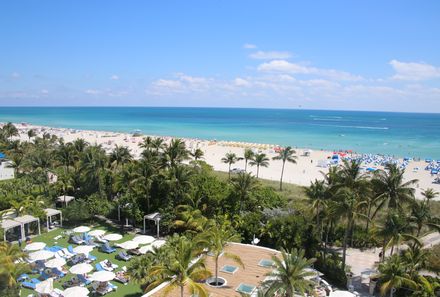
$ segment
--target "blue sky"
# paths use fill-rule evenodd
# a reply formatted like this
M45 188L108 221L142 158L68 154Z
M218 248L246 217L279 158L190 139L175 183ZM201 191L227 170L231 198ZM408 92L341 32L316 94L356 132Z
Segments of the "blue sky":
M440 1L237 1L59 1L11 1L0 1L0 106L40 105L113 105L266 107L440 112Z

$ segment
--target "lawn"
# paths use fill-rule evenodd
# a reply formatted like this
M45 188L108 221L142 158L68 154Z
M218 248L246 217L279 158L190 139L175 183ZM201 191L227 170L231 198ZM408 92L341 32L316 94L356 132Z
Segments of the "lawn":
M58 245L62 247L66 247L69 245L68 240L68 236L62 233L68 229L60 228L50 232L44 233L39 236L33 237L32 242L44 242L49 246ZM113 297L120 297L124 296L129 297L135 297L142 296L143 294L142 290L138 284L134 284L130 282L126 285L114 281L110 282L118 287L117 290L107 294L104 296ZM97 263L105 259L109 259L113 263L119 265L119 268L115 271L120 271L122 266L127 266L128 262L117 260L115 257L121 249L116 247L117 251L111 254L102 253L96 248L90 253L98 258L97 260L90 265L94 266L95 263ZM93 229L102 229L107 231L107 233L120 233L120 230L109 225L95 222L93 225L87 225ZM55 288L63 289L61 285L75 275L69 273L64 277L53 282ZM120 241L110 242L110 246L116 243L120 243L132 239L134 234L125 233ZM35 291L28 289L22 288L20 296L25 297L31 294L38 295ZM57 240L53 238L61 234L63 237ZM67 270L72 266L66 265ZM38 277L38 275L31 275L31 277ZM70 244L75 248L76 244ZM88 286L90 292L93 290Z

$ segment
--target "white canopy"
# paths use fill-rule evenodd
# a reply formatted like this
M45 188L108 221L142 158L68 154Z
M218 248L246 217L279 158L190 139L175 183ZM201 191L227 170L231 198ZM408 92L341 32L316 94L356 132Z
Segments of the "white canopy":
M42 250L46 245L46 243L40 242L34 242L25 246L24 250L27 251L33 251Z
M86 245L82 246L78 246L74 248L73 249L74 252L80 254L86 254L86 255L92 251L94 247L94 246L89 245Z
M133 238L133 241L138 242L140 244L149 244L155 241L155 238L151 236L145 235L140 235Z
M127 242L120 243L118 246L124 249L127 249L128 250L137 248L139 245L139 243L134 241L125 241Z
M88 233L88 235L93 236L101 236L105 234L106 232L105 230L101 230L97 229L98 230L93 230Z
M89 264L85 263L81 263L76 265L75 265L70 268L69 271L73 274L84 274L89 272L93 270L93 266Z
M65 196L59 196L57 199L58 202L61 202L66 204L66 205L71 201L75 199L75 197L71 196L63 195Z
M164 240L158 240L154 241L151 245L154 247L159 248L165 244L167 242Z
M63 292L62 296L65 297L87 297L89 293L89 291L87 288L83 287L75 286L77 287L72 287L65 290Z
M95 272L91 275L90 279L94 281L102 281L100 282L110 281L114 279L115 277L115 273L108 271L97 271L99 272Z
M62 266L66 264L66 260L63 258L53 258L55 259L48 260L45 264L46 267L51 268L57 268Z
M41 250L29 254L29 258L31 261L46 260L51 258L54 257L55 253L50 251L45 250Z
M116 241L122 239L123 237L122 235L114 233L106 235L103 238L106 240L112 241Z
M15 221L11 219L3 219L1 222L1 226L3 230L4 228L4 241L8 241L6 239L7 232L6 231L13 228L20 227L21 237L22 241L24 238L24 233L22 228L22 224L19 222Z
M46 280L36 284L36 291L41 294L48 294L52 293L53 289L53 278L49 278Z
M62 212L59 210L54 209L50 208L46 208L45 210L47 219L47 228L49 231L49 226L51 222L52 224L52 217L58 215L60 215L60 224L62 227Z
M86 226L80 226L73 229L73 231L77 233L82 233L90 231L90 227Z

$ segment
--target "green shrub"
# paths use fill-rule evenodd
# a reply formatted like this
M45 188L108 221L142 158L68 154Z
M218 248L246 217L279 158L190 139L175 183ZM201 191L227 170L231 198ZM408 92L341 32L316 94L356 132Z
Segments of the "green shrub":
M435 245L435 246L429 249L427 257L427 268L432 271L438 273L440 273L440 245Z
M113 207L112 203L106 199L97 194L92 194L94 195L89 196L86 201L86 206L90 215L100 215L107 216L111 211Z
M63 213L63 217L65 220L73 223L78 222L90 220L92 218L92 214L90 213L86 202L82 200L77 200L68 204L68 206L64 209Z
M318 257L316 263L315 261L314 267L325 275L324 278L333 284L339 287L345 287L347 283L346 271L343 270L342 265L342 260L339 255L335 254L329 254L324 261L323 255Z

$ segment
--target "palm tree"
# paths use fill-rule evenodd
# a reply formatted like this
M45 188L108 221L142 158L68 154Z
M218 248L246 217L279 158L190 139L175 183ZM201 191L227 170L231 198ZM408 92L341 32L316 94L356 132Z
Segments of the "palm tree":
M431 229L435 229L440 232L440 225L437 218L434 218L431 214L431 210L429 206L429 200L425 198L425 201L416 201L412 207L411 212L410 220L416 227L417 232L416 233L416 237L419 237L422 229L425 225L426 226Z
M321 225L320 221L320 217L321 211L322 210L326 207L327 203L326 194L327 190L326 188L325 181L324 180L320 181L316 180L307 188L306 189L306 193L307 197L311 200L312 204L312 209L315 209L315 214L317 227L319 230ZM322 239L322 233L321 235L320 239L321 237Z
M376 212L386 205L390 208L402 211L404 203L412 203L414 200L414 194L415 190L412 186L419 181L415 179L404 182L404 170L400 169L396 164L390 164L385 165L385 170L377 170L374 177L371 182L376 193L379 193L379 197L381 197L381 201L377 207Z
M35 137L37 135L34 129L29 129L27 133L29 141L31 141L31 138Z
M154 139L151 144L151 147L154 148L156 153L159 153L165 146L164 139L159 137L158 137Z
M209 221L202 213L199 209L193 207L188 205L181 205L176 208L177 212L177 220L174 221L174 227L179 228L177 229L182 229L186 232L194 234L198 234L202 232L208 227Z
M126 164L132 160L132 156L128 147L116 145L110 154L109 159L112 168L117 169L125 164Z
M293 249L289 252L283 249L281 251L281 258L273 255L272 259L275 269L267 275L270 279L263 282L262 286L267 288L266 296L274 296L278 293L283 294L280 296L291 297L296 296L296 292L300 293L303 296L313 291L314 286L312 281L305 279L314 276L313 272L306 270L308 268L315 262L315 259L306 259L304 256L304 250Z
M144 138L142 143L139 144L139 147L143 148L147 150L151 150L151 149L153 146L153 138L149 136L148 136Z
M280 191L282 191L282 181L283 179L284 169L286 161L291 163L296 164L296 161L297 157L293 155L297 152L294 150L289 146L279 152L277 156L273 157L273 160L282 160L282 168L280 180Z
M18 136L19 134L18 129L10 122L9 122L3 126L2 130L4 137L5 137L10 140L10 138L14 136Z
M5 242L0 242L0 279L2 283L1 288L4 284L9 290L18 291L19 286L16 280L17 280L18 276L22 274L30 271L29 264L20 260L27 258L27 253L21 251L18 245L13 245L9 243Z
M183 161L187 159L188 159L189 153L187 149L186 150L186 146L185 142L180 139L172 139L169 145L165 148L163 156L164 160L164 163L171 167L175 167L176 166Z
M245 168L245 172L247 172L247 169L248 161L253 160L253 159L255 155L255 154L252 149L248 148L246 148L244 152Z
M174 200L175 205L180 205L181 203L188 194L189 190L192 187L191 178L193 175L193 171L189 168L185 166L181 165L180 166L172 167L168 172L166 183L168 186L169 191Z
M207 247L209 251L213 256L215 263L215 285L219 285L218 270L218 260L220 256L230 259L239 265L244 268L244 265L239 256L229 252L225 251L225 249L229 242L240 241L240 237L238 233L234 232L229 224L225 223L221 224L217 223L208 229L205 233L201 235L201 239L197 242Z
M239 161L243 159L241 157L237 157L235 153L226 153L225 157L224 157L220 160L224 163L229 165L228 174L230 180L231 177L231 165L237 163L235 162Z
M240 172L242 173L238 173L236 177L232 178L231 183L233 187L234 191L238 196L240 201L240 213L243 209L243 203L248 200L247 199L249 196L250 192L258 186L257 180L248 173Z
M202 280L210 276L210 272L205 268L204 258L198 257L202 251L198 249L193 242L183 236L178 239L169 259L157 265L152 266L150 270L150 276L158 278L147 287L147 292L163 283L168 282L168 286L166 286L163 292L163 296L167 296L170 292L176 288L180 288L180 296L184 297L184 288L187 286L192 294L197 294L201 297L207 297L208 294L205 288L200 282Z
M438 196L440 193L435 191L434 189L430 188L429 188L425 190L421 193L424 196L427 201L427 205L429 206L430 200Z
M260 166L261 167L268 167L269 165L269 158L263 153L257 153L259 154L255 154L254 157L249 163L251 166L257 166L257 172L256 176L258 179L259 173Z
M203 158L204 154L202 150L199 148L196 149L191 153L190 154L194 159L196 161Z
M379 277L381 280L382 286L381 284L380 291L381 295L384 296L389 292L391 297L393 289L397 289L403 286L411 288L416 288L417 286L416 282L413 281L407 271L406 263L403 262L401 257L394 255L384 262L379 265Z

